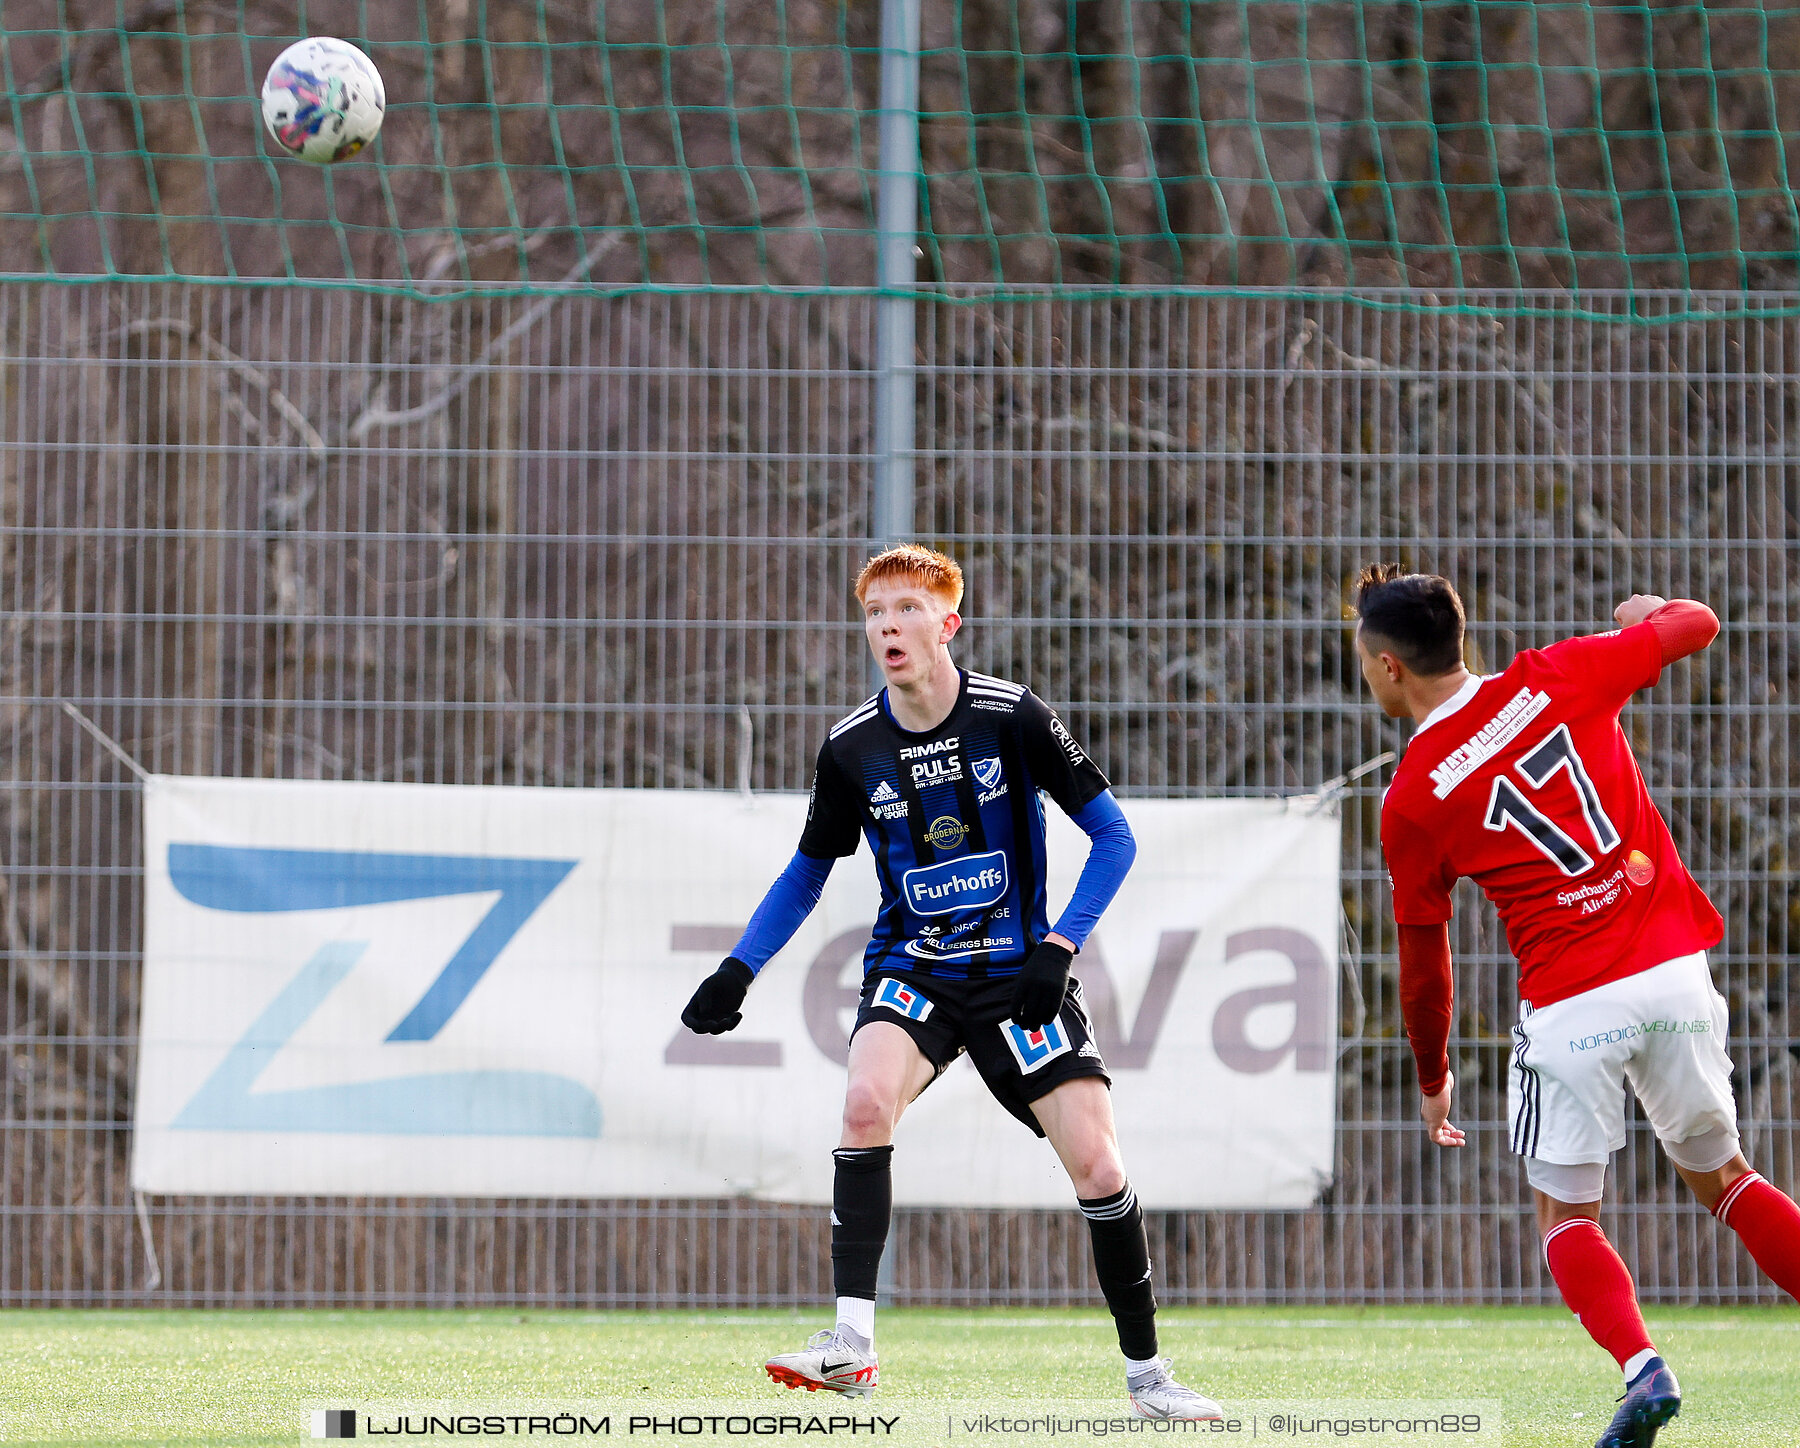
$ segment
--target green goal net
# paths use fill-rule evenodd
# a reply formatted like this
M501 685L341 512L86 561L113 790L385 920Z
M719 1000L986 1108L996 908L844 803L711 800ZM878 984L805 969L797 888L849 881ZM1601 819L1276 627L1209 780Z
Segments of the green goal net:
M1236 0L924 0L921 70L920 282L926 286L1185 286L1795 290L1800 223L1791 186L1800 116L1800 7L1758 4ZM196 0L8 0L0 33L0 271L71 279L133 277L308 281L428 294L478 285L873 287L882 24L879 0L355 0L298 5ZM262 130L256 97L268 63L292 39L319 33L352 39L380 65L390 102L383 134L366 157L322 170L282 157Z

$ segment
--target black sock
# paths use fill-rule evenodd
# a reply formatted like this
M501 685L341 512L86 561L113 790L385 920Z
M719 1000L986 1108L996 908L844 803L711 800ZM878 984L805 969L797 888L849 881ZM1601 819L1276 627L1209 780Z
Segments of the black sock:
M1098 1280L1116 1324L1121 1350L1128 1359L1146 1360L1157 1356L1156 1306L1142 1212L1129 1182L1115 1194L1097 1199L1078 1199L1078 1205L1088 1220Z
M869 1148L840 1148L833 1152L835 1164L831 1246L835 1295L875 1300L879 1265L889 1229L892 1206L891 1160L893 1148L889 1145Z

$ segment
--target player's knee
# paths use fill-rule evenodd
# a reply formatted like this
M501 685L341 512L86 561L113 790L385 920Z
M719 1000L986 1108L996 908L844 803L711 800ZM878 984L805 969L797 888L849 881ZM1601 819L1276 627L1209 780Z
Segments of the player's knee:
M1723 1165L1710 1170L1693 1170L1677 1162L1678 1172L1704 1208L1710 1212L1716 1212L1720 1203L1741 1178L1752 1173L1750 1165L1740 1152L1735 1154Z
M1127 1178L1117 1151L1108 1143L1078 1157L1071 1172L1078 1197L1085 1200L1107 1197L1116 1194L1124 1188Z
M898 1102L896 1097L876 1084L865 1081L852 1081L846 1092L843 1116L844 1139L847 1146L885 1145L891 1137L897 1112Z

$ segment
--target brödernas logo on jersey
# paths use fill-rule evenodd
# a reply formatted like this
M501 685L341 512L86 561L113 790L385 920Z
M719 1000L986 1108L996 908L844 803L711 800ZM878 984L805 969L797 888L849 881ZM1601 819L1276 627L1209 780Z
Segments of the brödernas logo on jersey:
M969 827L956 817L946 815L934 819L926 833L925 837L936 849L943 850L953 849L960 845L963 839L969 832Z
M945 914L957 910L989 906L1005 898L1008 879L1004 851L995 851L906 871L903 877L903 890L907 904L917 915Z
M1506 705L1471 737L1451 752L1431 773L1434 796L1441 800L1515 738L1552 701L1546 693L1525 688L1520 690Z

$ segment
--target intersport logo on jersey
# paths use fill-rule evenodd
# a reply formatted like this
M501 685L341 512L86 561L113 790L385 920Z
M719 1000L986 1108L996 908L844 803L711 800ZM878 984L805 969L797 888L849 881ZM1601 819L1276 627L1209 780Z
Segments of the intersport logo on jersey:
M849 1043L879 891L867 852L836 862L817 908L753 984L737 1031L703 1038L678 1026L687 995L736 943L805 822L806 796L646 790L565 790L154 777L145 788L145 965L131 1179L137 1190L169 1194L725 1197L828 1203ZM1075 962L1138 1192L1166 1209L1306 1205L1328 1183L1334 1157L1339 823L1315 801L1126 801L1138 862ZM1067 1206L1067 1182L1048 1149L992 1102L972 1068L954 1066L909 1107L894 1158L896 1199L912 1205ZM905 903L925 914L918 958L935 972L1011 933L1024 934L1005 856L996 851L907 873ZM1048 916L1058 918L1087 855L1088 839L1055 809L1048 810ZM928 976L910 1010L929 1010ZM1030 1059L1055 1042L1020 1041Z

